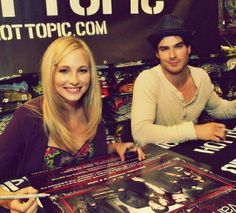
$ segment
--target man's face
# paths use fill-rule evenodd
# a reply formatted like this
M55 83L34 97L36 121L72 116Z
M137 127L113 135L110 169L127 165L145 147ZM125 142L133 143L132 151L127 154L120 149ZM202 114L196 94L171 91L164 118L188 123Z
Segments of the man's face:
M159 60L164 72L167 72L174 75L181 73L181 71L185 69L187 65L189 59L189 55L191 52L191 47L185 44L180 36L167 36L162 39L159 43L157 47L156 56Z

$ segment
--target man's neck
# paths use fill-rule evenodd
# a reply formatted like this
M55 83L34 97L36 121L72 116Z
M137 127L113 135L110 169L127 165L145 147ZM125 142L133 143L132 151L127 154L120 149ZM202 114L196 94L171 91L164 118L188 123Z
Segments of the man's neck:
M163 69L163 72L166 77L177 89L181 89L185 84L188 80L190 75L190 72L187 66L185 69L178 73L174 74L169 72L165 70L165 72Z

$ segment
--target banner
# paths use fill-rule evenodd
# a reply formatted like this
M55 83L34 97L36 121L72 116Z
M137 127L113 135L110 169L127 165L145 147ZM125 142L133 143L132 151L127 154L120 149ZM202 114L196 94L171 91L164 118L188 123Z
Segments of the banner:
M235 125L236 123L236 119L231 119L223 121L218 121L221 123L225 123L226 127L228 128L226 132L225 139L219 142L209 141L203 141L199 140L189 141L179 144L172 143L166 144L161 145L162 148L165 148L195 160L202 163L209 165L214 173L232 182L236 183L236 151L235 153L236 145L236 129Z
M42 55L48 45L57 38L63 36L78 36L85 40L89 45L94 53L97 64L111 64L142 60L148 60L155 57L154 51L148 43L146 38L155 31L155 22L162 14L174 12L177 15L181 16L188 21L191 20L190 26L196 23L196 18L199 19L199 26L202 24L200 19L191 11L192 8L200 10L210 5L209 11L215 8L216 2L211 0L204 4L198 1L188 0L190 1L154 0L67 0L62 1L54 0L41 0L37 1L25 0L0 0L0 77L24 73L30 73L39 71L39 66ZM207 35L214 35L209 32L209 27L207 27ZM190 14L194 18L188 18ZM211 22L213 17L209 15ZM209 47L203 48L209 50ZM207 22L206 18L203 22Z

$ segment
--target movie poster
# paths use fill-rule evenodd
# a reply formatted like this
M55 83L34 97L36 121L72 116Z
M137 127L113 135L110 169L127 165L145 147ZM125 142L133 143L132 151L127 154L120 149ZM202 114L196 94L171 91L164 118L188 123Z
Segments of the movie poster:
M145 161L138 161L136 154L132 153L127 158L125 162L121 162L117 156L115 155L94 160L76 166L43 171L38 172L33 174L28 178L31 184L41 192L50 194L50 198L41 199L47 212L103 212L125 212L187 212L185 211L197 212L201 209L210 209L215 211L222 208L227 205L230 208L235 208L236 202L234 185L212 173L207 166L204 165L187 158L150 144L145 146L144 150L147 155Z

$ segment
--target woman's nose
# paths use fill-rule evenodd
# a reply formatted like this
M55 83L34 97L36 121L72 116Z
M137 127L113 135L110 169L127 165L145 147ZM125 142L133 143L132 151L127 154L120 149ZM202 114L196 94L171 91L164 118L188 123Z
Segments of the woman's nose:
M74 85L75 85L79 84L80 80L79 81L79 76L77 72L72 72L70 76L70 83Z

